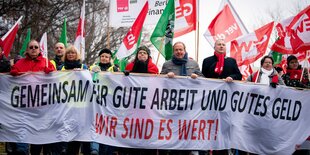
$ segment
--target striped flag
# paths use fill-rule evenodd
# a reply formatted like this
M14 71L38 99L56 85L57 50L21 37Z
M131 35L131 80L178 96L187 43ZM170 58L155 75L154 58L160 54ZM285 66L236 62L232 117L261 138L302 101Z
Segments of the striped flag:
M82 5L80 17L78 27L76 33L76 37L74 43L74 45L77 49L81 56L81 60L82 62L85 58L85 28L84 30L85 22L85 0L83 0L83 5Z

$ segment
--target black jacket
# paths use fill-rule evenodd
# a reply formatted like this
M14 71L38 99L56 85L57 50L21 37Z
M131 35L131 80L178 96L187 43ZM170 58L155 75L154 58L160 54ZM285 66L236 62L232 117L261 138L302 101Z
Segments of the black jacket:
M242 76L239 70L235 59L227 57L224 60L224 64L223 71L220 76L218 74L214 72L217 61L218 61L216 56L214 55L204 59L202 67L202 74L207 78L215 78L222 79L228 77L228 76L234 79L235 80L241 80L242 78Z

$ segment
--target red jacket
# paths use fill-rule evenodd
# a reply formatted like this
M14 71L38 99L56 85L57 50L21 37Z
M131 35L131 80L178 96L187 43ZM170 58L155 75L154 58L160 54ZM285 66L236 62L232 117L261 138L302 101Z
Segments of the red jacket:
M40 53L39 56L37 58L33 59L31 59L27 54L26 57L20 60L15 64L13 65L10 73L12 74L10 75L17 75L21 74L25 72L39 72L41 71L47 73L54 71L55 71L55 69L53 65L50 61L46 61L46 57L45 59ZM46 67L46 62L48 63L48 67Z
M153 74L158 74L159 72L159 71L156 65L153 63L151 58L149 58L148 63L148 73ZM130 63L126 66L125 70L130 71L131 72L133 68L134 64L134 61Z

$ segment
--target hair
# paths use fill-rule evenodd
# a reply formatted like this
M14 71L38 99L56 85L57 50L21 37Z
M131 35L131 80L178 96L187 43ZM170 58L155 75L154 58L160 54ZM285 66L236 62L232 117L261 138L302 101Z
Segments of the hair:
M67 60L67 53L70 52L75 52L77 55L76 60L80 60L81 62L81 58L79 52L78 52L76 47L73 45L69 45L68 48L66 48L64 56L63 55L62 60L63 62Z
M27 47L28 49L31 42L37 42L40 50L40 45L38 41L34 39L32 39L28 42Z
M223 41L225 44L225 40L223 39L217 39L214 43L214 47L212 48L215 48L216 43L220 41Z
M272 57L267 55L265 56L261 59L260 65L261 64L262 67L263 65L263 64L267 58L271 59L272 61L272 66L274 63L274 61Z
M178 44L182 44L184 48L184 51L186 51L186 47L184 43L180 41L179 41L175 43L174 42L173 49L174 49L177 43Z

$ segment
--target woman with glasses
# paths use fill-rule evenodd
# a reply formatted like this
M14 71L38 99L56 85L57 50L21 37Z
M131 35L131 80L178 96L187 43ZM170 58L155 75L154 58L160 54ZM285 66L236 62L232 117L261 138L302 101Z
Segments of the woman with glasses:
M269 85L275 88L277 84L284 85L284 83L282 79L278 74L278 73L274 68L273 66L274 62L273 58L270 56L264 56L261 60L261 69L258 71L254 73L247 78L247 81L264 84Z
M152 59L150 55L150 49L145 46L142 46L137 49L137 51L136 56L133 62L132 62L127 65L125 70L130 72L137 73L143 73L158 74L159 71L157 67L152 61Z

